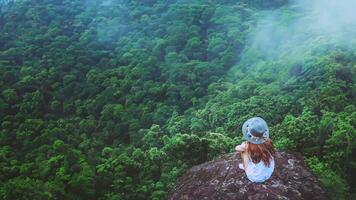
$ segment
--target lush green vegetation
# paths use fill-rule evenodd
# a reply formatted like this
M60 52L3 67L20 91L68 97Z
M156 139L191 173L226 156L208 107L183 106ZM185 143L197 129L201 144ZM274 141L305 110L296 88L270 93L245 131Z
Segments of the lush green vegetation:
M300 17L294 7L282 0L239 0L182 1L150 0L43 0L31 1L14 1L0 1L0 199L164 199L178 176L191 166L204 162L224 153L233 151L234 146L242 141L241 128L243 122L253 116L261 116L270 124L272 138L279 149L297 151L305 155L307 163L319 177L322 184L334 199L348 199L354 197L356 174L355 150L356 124L356 52L352 44L356 43L356 37L350 37L345 46L338 38L333 42L326 38L318 37L314 40L306 40L308 51L295 52L285 51L304 43L295 40L285 46L268 50L268 55L257 51L252 38L260 37L254 27L260 27L258 22L267 13L277 9L281 27Z

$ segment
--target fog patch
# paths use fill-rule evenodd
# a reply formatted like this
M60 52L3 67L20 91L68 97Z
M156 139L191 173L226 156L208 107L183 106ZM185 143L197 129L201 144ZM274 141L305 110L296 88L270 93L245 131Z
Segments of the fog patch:
M276 10L270 11L264 11L259 14L259 19L248 37L247 44L244 51L240 56L240 60L234 70L240 70L236 68L266 67L262 62L268 61L279 62L292 62L301 60L307 55L319 55L340 48L351 50L355 50L356 44L356 0L300 0L290 2L289 4Z

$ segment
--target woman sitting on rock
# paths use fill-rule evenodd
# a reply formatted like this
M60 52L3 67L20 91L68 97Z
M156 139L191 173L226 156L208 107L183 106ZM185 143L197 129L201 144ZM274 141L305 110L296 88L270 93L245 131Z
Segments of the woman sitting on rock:
M245 170L248 179L253 182L263 182L269 179L274 170L274 158L275 150L272 143L271 139L269 139L269 132L267 124L262 118L258 117L254 117L246 121L243 125L242 130L244 137L247 141L244 142L240 145L236 146L235 150L239 153L241 153L241 156L243 163L239 164L239 168Z

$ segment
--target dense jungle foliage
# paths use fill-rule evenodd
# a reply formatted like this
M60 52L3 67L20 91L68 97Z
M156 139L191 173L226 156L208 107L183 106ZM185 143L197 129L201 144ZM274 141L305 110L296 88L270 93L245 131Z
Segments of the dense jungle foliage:
M355 199L356 169L356 104L356 44L356 31L347 40L346 45L321 37L308 42L308 51L291 52L289 46L274 55L260 54L254 47L252 39L260 20L269 13L277 11L278 26L282 27L299 17L297 9L284 0L103 0L7 0L0 3L0 199L86 199L164 199L177 178L188 168L233 150L236 145L242 142L241 126L246 119L255 116L261 116L268 122L272 139L279 150L297 151L302 153L311 169L318 175L322 185L333 199ZM267 52L276 53L274 45Z

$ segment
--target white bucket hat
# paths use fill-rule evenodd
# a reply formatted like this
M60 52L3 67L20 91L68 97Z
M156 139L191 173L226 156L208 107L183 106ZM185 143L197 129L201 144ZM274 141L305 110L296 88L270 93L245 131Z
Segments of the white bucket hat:
M242 127L242 132L246 140L254 144L261 144L265 142L269 137L269 132L267 124L261 117L254 117L249 119L245 122L244 123Z

